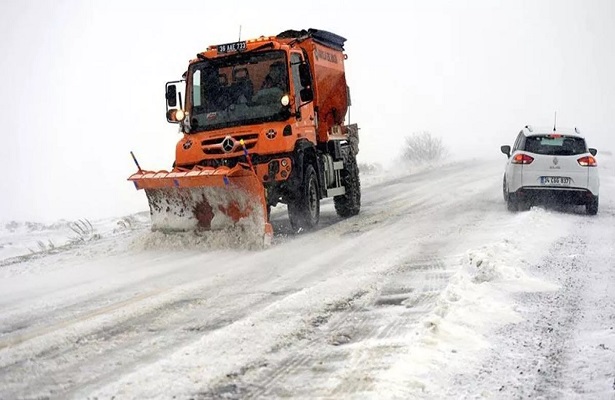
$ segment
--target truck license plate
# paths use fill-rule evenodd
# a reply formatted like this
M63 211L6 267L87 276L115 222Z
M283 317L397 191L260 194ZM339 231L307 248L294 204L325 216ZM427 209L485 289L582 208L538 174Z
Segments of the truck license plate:
M218 44L217 49L218 53L224 53L242 51L246 49L247 48L246 41L241 41L239 42L230 43L219 45Z

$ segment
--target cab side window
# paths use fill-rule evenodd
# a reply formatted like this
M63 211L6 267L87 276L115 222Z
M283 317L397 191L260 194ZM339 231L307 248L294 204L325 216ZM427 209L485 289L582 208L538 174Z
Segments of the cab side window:
M303 88L301 84L299 70L299 65L304 61L299 53L294 53L294 51L291 55L291 62L292 78L294 89L294 93L295 103L298 107L301 102L300 96L300 92Z

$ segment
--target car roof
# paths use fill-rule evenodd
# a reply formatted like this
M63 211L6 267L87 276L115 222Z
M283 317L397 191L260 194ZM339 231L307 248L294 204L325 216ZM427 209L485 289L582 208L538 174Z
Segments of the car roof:
M523 133L526 137L529 136L552 135L555 134L585 138L578 128L559 127L554 130L553 127L534 127L530 125L526 125L522 130Z

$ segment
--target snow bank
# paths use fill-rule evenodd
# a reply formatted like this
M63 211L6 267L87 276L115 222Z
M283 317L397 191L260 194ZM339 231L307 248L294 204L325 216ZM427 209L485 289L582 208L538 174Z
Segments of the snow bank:
M493 241L479 247L467 250L457 261L451 261L450 269L456 271L437 300L435 310L425 315L417 331L401 340L399 356L392 362L392 368L379 376L379 389L386 398L400 398L406 396L410 387L427 397L445 397L456 373L477 366L483 351L494 345L487 340L490 332L506 324L519 322L521 319L512 296L517 292L550 291L559 289L557 285L537 278L528 273L528 266L539 261L555 238L564 234L571 228L568 220L543 209L535 208L529 212L518 214L505 226L500 226L492 232Z

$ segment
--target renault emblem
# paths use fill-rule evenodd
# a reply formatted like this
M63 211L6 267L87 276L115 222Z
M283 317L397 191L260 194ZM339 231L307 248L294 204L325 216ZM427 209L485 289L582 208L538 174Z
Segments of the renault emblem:
M554 165L558 165L558 161L559 162L557 157L554 157L553 159L553 163Z
M225 153L229 153L233 151L235 147L235 142L231 136L226 136L228 137L225 137L221 144L222 148L222 149Z

